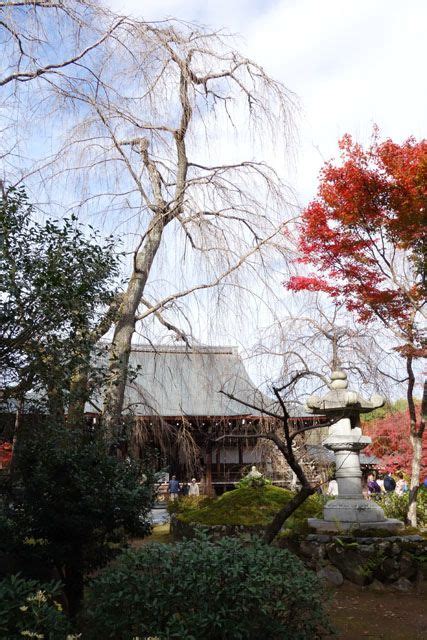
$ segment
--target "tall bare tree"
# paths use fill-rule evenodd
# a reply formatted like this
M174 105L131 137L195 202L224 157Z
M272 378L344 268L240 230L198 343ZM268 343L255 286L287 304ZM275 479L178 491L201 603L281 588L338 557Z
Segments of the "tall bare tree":
M27 184L33 201L35 192L47 210L49 201L59 203L65 211L78 211L80 216L103 216L105 228L124 235L129 270L118 310L108 316L115 323L104 407L104 422L110 439L120 428L130 349L135 330L153 317L181 338L188 332L182 330L178 316L184 299L199 300L215 289L220 303L242 280L248 291L257 289L268 274L268 261L272 251L284 251L283 226L289 222L288 192L274 170L261 159L270 151L270 140L278 142L277 154L292 142L294 97L259 66L235 51L233 40L224 35L174 20L153 24L110 13L100 5L84 0L62 2L15 3L6 31L10 61L3 85L14 89L7 97L23 121L25 108L38 104L45 127L39 126L31 144L36 160L24 156L22 141L5 156L8 172ZM53 17L44 22L41 12L54 11L55 20L60 20L67 45L60 50L61 35L51 28ZM31 88L26 94L21 86L42 88L43 105L39 105L36 92ZM33 26L29 49L24 49L29 19ZM14 141L29 130L16 122ZM49 156L39 150L49 146Z
M253 123L254 133L287 134L292 103L283 87L269 78L262 68L229 49L226 41L217 34L203 32L190 25L175 23L156 26L134 22L128 24L127 40L114 43L109 54L115 65L121 54L123 63L110 69L105 59L99 59L93 85L71 93L61 92L64 98L86 108L89 116L72 131L72 140L88 160L84 169L92 175L100 165L110 173L103 178L107 185L115 178L122 191L114 195L121 214L137 216L137 224L132 228L137 240L132 253L131 274L117 315L110 358L109 380L104 409L104 420L108 434L114 434L120 426L130 349L136 323L155 313L159 314L185 296L229 282L243 266L250 266L256 277L265 249L281 242L281 228L288 218L280 180L269 166L259 161L222 161L220 149L214 149L215 162L209 162L207 152L200 144L203 129L207 148L217 126L229 124L245 130ZM171 292L163 296L147 288L158 253L164 244L171 253L180 253L189 264L193 282L180 288L181 278L177 276ZM106 194L97 192L99 202Z
M370 393L380 392L389 398L403 392L402 384L408 379L399 370L400 360L397 354L390 348L390 343L381 326L373 327L362 326L339 304L329 303L322 298L320 294L300 293L298 300L292 299L293 308L260 334L260 340L255 352L258 356L280 359L280 367L284 378L299 375L305 378L307 372L316 372L311 378L311 383L300 391L300 402L306 393L315 393L316 379L320 385L324 385L324 377L329 375L332 369L342 369L346 370L353 380L353 384L359 384Z

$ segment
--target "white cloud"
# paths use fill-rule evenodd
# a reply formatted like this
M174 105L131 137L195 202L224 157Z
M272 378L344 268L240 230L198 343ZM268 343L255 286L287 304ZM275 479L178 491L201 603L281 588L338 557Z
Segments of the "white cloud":
M295 170L287 179L293 182L304 203L316 192L317 175L324 158L329 158L337 154L337 139L348 131L363 142L368 140L374 123L378 124L383 135L400 140L412 135L426 137L425 117L427 104L425 76L425 61L426 53L424 27L427 22L427 2L415 0L405 4L398 0L274 0L265 3L259 0L221 0L211 3L194 0L147 0L141 3L136 0L111 0L111 7L143 16L147 19L159 19L172 15L176 17L208 24L216 28L225 27L234 32L239 30L243 36L241 47L247 55L260 62L270 74L281 80L300 97L302 108L299 159Z

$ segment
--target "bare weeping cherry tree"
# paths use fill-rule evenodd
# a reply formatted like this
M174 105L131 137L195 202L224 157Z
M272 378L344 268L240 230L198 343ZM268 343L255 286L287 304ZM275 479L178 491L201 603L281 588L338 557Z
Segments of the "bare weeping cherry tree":
M271 152L270 140L276 140L279 154L292 141L294 98L282 85L270 78L260 66L238 54L227 36L174 20L152 24L113 14L97 3L81 0L59 3L43 1L3 3L1 31L7 44L8 66L1 84L9 90L4 94L11 142L3 154L4 171L26 185L44 212L77 212L82 219L102 218L104 229L123 236L126 256L127 281L100 326L104 332L114 326L103 415L109 441L120 429L132 336L153 319L189 344L189 330L180 326L181 320L192 316L213 290L220 311L239 288L251 295L268 280L272 253L286 251L283 229L291 217L286 199L287 192L274 170L260 159ZM84 371L77 382L85 387Z
M137 323L153 315L182 336L183 332L170 320L163 319L165 311L178 308L180 299L223 285L236 286L239 273L247 269L253 282L260 279L271 249L284 251L283 227L289 220L283 186L272 168L260 161L240 159L244 152L234 148L241 137L243 145L248 144L247 134L253 124L251 147L259 140L267 145L269 136L288 140L291 128L292 97L259 66L236 53L221 35L178 22L151 25L127 19L121 26L120 38L109 39L103 55L96 58L92 67L93 81L74 85L71 92L62 86L57 92L64 105L70 104L85 117L76 121L64 146L69 152L61 155L63 163L80 157L80 165L73 168L74 174L86 179L85 205L104 207L106 219L119 226L128 218L134 245L129 248L131 273L122 295L115 322L103 416L105 428L110 440L120 429L131 344ZM217 134L220 128L235 130L232 149L220 148L226 141ZM162 260L174 265L161 281L158 272Z
M371 393L379 392L389 398L398 391L407 378L399 377L399 357L389 348L389 344L380 327L367 327L360 324L346 311L343 305L327 302L319 294L303 293L292 299L293 308L273 325L267 328L261 335L255 353L259 355L280 358L283 377L298 375L304 376L306 372L315 371L327 376L331 370L342 369L351 374L353 380L364 387L368 387ZM311 394L317 391L310 386L306 391Z

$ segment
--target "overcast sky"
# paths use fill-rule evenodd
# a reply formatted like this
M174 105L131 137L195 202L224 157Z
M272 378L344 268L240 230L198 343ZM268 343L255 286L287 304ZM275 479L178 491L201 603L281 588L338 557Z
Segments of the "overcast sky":
M298 124L299 140L296 164L284 178L294 186L302 205L315 195L318 171L324 160L337 155L337 139L347 131L364 143L369 140L373 123L377 123L383 135L400 141L411 135L419 138L427 136L426 127L427 99L425 65L427 56L426 46L427 2L422 0L282 0L137 0L109 0L113 9L153 20L171 17L194 21L241 34L240 50L264 66L268 73L281 81L299 96L302 111Z

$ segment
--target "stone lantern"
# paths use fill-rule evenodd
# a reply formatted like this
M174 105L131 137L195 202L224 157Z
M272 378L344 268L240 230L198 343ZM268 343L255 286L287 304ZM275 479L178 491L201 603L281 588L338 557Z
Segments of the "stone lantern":
M337 498L328 501L324 508L324 520L312 518L308 520L309 525L319 531L329 531L336 532L363 529L399 530L404 524L398 520L386 518L380 506L373 500L366 500L362 493L362 474L359 456L361 450L371 443L371 437L363 436L360 424L360 414L370 412L382 406L385 401L383 397L375 395L368 401L357 393L348 390L347 375L342 371L333 371L331 375L330 391L322 398L314 394L308 398L307 406L311 413L325 416L336 420L329 429L329 434L323 445L335 453L336 477L338 488Z

